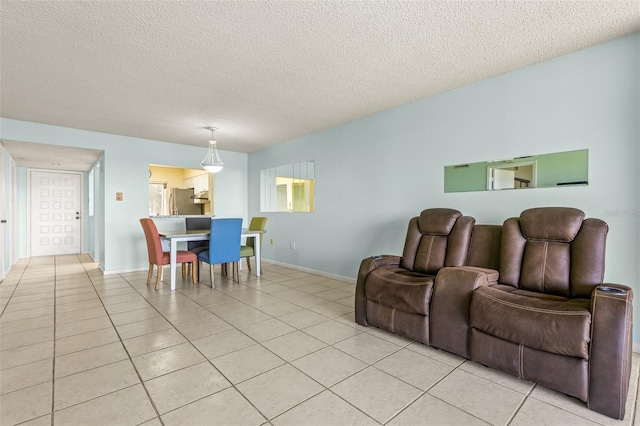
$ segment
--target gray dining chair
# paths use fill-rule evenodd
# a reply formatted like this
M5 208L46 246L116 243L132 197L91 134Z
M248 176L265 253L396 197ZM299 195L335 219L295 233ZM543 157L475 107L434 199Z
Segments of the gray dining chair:
M189 217L185 218L185 222L186 230L210 230L212 217ZM203 251L207 250L209 246L209 242L205 240L206 241L191 241L187 242L187 250L195 254L196 256ZM197 279L200 280L200 270L198 270L198 275Z

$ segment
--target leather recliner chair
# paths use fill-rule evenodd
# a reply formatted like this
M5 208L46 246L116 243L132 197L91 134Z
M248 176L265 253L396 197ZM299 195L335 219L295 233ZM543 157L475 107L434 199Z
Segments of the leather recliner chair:
M356 284L355 303L355 314L356 322L366 327L370 324L420 342L429 345L429 310L435 277L439 270L446 266L463 266L467 259L470 239L475 220L453 209L436 208L424 210L419 217L410 219L402 257L390 255L376 256L362 260Z
M522 212L519 218L506 219L503 226L498 283L487 277L472 293L469 316L469 353L472 360L534 382L586 401L588 407L614 418L623 419L630 375L632 340L632 291L629 287L613 284L603 284L607 224L599 219L585 219L582 211L570 208L534 208ZM434 298L434 305L442 301Z

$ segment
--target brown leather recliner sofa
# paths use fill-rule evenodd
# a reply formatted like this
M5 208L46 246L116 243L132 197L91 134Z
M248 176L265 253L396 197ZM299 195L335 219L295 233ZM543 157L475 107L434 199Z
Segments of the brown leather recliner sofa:
M627 286L603 283L607 224L599 219L585 219L584 213L577 209L553 207L528 209L518 217L507 219L503 225L473 225L474 220L451 209L427 209L410 222L402 257L386 256L363 259L357 279L355 308L357 322L365 326L371 324L578 398L586 402L588 407L614 418L624 419L631 367L632 325L632 290ZM442 261L432 263L430 268L420 267L433 258L433 245L428 242L432 235L444 242L436 252ZM456 252L457 257L447 258L449 250ZM469 249L460 248L466 240ZM440 224L427 223L436 218Z
M375 256L363 260L357 280L355 303L356 322L365 326L370 324L396 333L425 344L429 344L429 307L436 275L440 269L446 266L464 266L468 256L469 244L474 223L473 218L463 216L459 211L451 209L429 209L422 212L419 217L410 219L402 257L393 255Z

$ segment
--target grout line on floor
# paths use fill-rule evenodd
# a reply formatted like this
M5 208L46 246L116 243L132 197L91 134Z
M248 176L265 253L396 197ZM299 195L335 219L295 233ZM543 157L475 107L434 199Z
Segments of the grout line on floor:
M237 389L235 384L222 372L217 368L215 366L210 359L195 346L192 341L185 336L169 319L167 319L163 312L159 311L156 306L152 305L138 290L137 288L130 283L127 279L123 277L128 284L142 297L146 300L155 311L171 325L175 331L179 333L202 357L206 360L201 362L207 362L230 384L229 388L222 389L218 391L208 395L202 397L181 406L175 408L164 414L166 414L194 403L198 401L223 391L227 389L232 388L239 394L261 415L269 422L269 418L261 411L250 401L247 398L244 394ZM217 318L224 322L228 324L239 332L243 334L255 342L255 339L254 339L244 333L236 327L228 323L213 313L213 312L208 311ZM192 367L193 365L185 367L154 377L153 379L160 377L165 376L172 373ZM139 374L135 364L131 361L145 389L150 400L153 401L144 384L144 382ZM204 307L181 292L177 288L176 291L178 293L197 304L201 307L205 308ZM164 424L158 410L157 409L154 403L154 409L155 409L162 424ZM216 289L212 287L211 291L216 291ZM256 341L257 345L261 343ZM130 357L128 350L127 349L127 353ZM163 280L163 284L167 285L166 284Z
M123 349L127 355L129 361L137 377L138 377L139 383L142 387L156 415L157 418L163 426L165 425L162 419L154 401L151 396L139 372L137 367L134 362L129 351L123 341L123 340L112 319L111 316L107 310L102 299L97 291L94 282L89 275L90 283L99 299L102 306L105 311L113 329L118 337L120 343ZM114 392L122 390L120 389ZM146 421L153 420L150 419ZM136 385L132 385L131 387Z
M373 332L376 328L370 327L364 331L356 328L357 334L345 338L330 344L323 341L323 348L317 349L290 361L285 360L276 353L272 351L264 345L273 340L299 331L308 336L315 337L305 332L305 329L301 329L291 326L293 330L284 334L262 341L258 341L253 338L242 331L240 327L231 324L207 308L215 305L218 303L209 304L211 299L207 297L205 304L201 304L199 300L202 296L206 296L206 292L192 291L194 287L186 288L178 288L175 292L171 292L160 295L154 295L151 293L144 294L144 288L138 284L137 276L135 277L124 274L119 274L118 279L113 282L121 282L127 286L117 288L132 289L132 293L122 293L136 295L142 298L147 305L139 310L152 308L159 316L156 318L162 318L186 341L179 344L188 343L205 359L194 364L161 375L149 380L192 367L194 365L207 362L214 367L216 371L229 382L230 386L186 403L179 407L173 409L167 413L177 410L228 389L232 388L236 390L243 398L247 402L267 421L263 424L270 424L273 419L281 415L297 408L311 399L327 390L334 395L346 403L357 411L374 420L372 417L332 391L331 387L339 383L352 377L367 368L371 367L380 370L375 364L394 355L403 349L411 350L416 353L438 362L443 362L428 355L408 348L414 342L410 341L403 345L400 345L393 341L384 339ZM189 312L191 303L197 306L195 310L206 309L208 318L209 314L223 322L228 324L236 331L245 335L262 348L274 354L274 356L282 360L283 364L280 366L272 368L236 384L232 383L213 363L214 358L210 359L205 356L193 343L192 339L187 338L168 317L170 314L164 312L172 312L177 315L171 318L175 321L179 320L181 315ZM335 345L343 341L362 334L366 332L368 336L375 337L393 345L398 346L393 352L371 363L362 361L365 365L363 368L353 373L330 386L325 386L306 374L304 371L300 370L293 364L296 360L312 354L327 348L332 348L351 357L357 358L335 347ZM238 390L236 386L254 378L268 373L282 366L288 365L321 386L320 390L312 395L281 412L276 414L269 418L252 403L243 393ZM87 267L88 262L83 261L80 256L75 256L76 262L82 265L85 277L89 276L89 281L85 283L72 284L74 280L78 279L75 272L71 274L75 277L71 278L58 279L58 273L65 273L60 271L67 263L72 264L73 262L61 261L66 259L60 259L55 258L53 263L54 273L53 288L54 286L53 311L53 324L54 338L53 349L52 382L51 417L51 424L54 425L55 405L55 367L57 342L56 338L59 330L56 321L58 317L57 312L57 308L71 302L58 304L58 292L84 288L82 287L90 283L93 288L93 294L97 295L97 299L105 313L109 319L109 323L111 327L116 333L118 340L124 349L131 364L136 372L139 382L143 387L149 401L155 410L155 414L161 424L164 424L157 408L146 387L145 382L142 378L132 359L131 355L125 346L124 341L117 328L123 325L136 323L140 321L134 321L116 326L112 319L112 315L108 312L104 303L104 299L118 296L116 293L103 299L102 294L107 287L108 289L108 284L102 275L94 274L89 274ZM211 289L206 288L212 292L218 292L228 298L228 302L240 303L247 307L264 313L267 317L281 321L278 317L269 314L259 309L264 306L268 306L269 304L258 307L245 302L245 300L256 300L245 297L245 290L272 296L274 294L262 292L254 280L248 280L236 285L234 282L233 286L236 287L242 286L247 288L230 288L223 283L221 288ZM536 397L531 396L537 385L531 385L526 393L521 393L493 380L480 376L474 373L463 370L467 373L480 378L503 388L508 389L524 396L510 417L506 424L511 424L521 411L524 405L529 398L539 401ZM418 400L423 397L435 386L439 384L457 370L464 364L464 359L460 364L453 366L446 363L451 369L448 373L439 379L426 390L420 390L420 394L387 419L383 420L387 423L392 421L397 418ZM638 403L638 397L640 390L640 374L636 381L635 394L630 396L634 399L630 405L632 406L627 414L627 421L631 421L631 425L635 421L636 415L635 410ZM17 287L23 288L31 283L36 283L37 279L29 275L29 283L22 283L19 279L11 293L12 295L21 290ZM587 419L584 414L589 413L578 414L550 403L541 401L572 415ZM480 418L460 408L429 394L429 396L435 398L444 403L480 420ZM174 298L178 299L176 306L169 309L162 302L170 300ZM295 281L300 283L305 281L303 277L293 277L288 283L293 284ZM294 302L274 296L277 300L272 303L284 302L293 304L297 306ZM28 267L32 264L28 262L24 269L20 272L20 277L26 276ZM396 379L414 387L414 386L391 373L385 373L390 375ZM301 311L315 312L312 307L300 307ZM343 322L337 320L341 316L333 318L327 317L325 322L332 321ZM119 389L91 399L91 400L123 390ZM164 350L176 345L159 348L147 353ZM5 313L11 299L8 299L6 305L2 308L2 312ZM99 330L90 331L69 336L76 336L94 332ZM65 288L60 291L59 284L64 281L65 283ZM64 297L85 293L72 293L74 294L68 295L66 294L60 297ZM116 342L112 342L102 345L94 346L93 348L111 344ZM73 406L85 403L90 400L86 400L73 405ZM299 288L293 285L289 290L295 290ZM335 303L335 301L327 300L323 303ZM185 308L183 311L182 301L184 298ZM66 284L73 287L74 288L66 288ZM263 321L258 321L251 324L258 324ZM127 389L136 385L132 385L122 389ZM108 306L118 305L118 303L113 303ZM121 313L135 312L133 311L125 311ZM150 334L146 331L142 336ZM196 314L193 321L197 322ZM128 303L126 300L119 303ZM192 321L187 319L186 324ZM79 351L81 351L92 348L86 348ZM68 354L77 353L75 351ZM313 285L318 283L309 283ZM38 327L42 329L47 327ZM278 284L276 281L272 283ZM115 362L125 361L124 360L117 361ZM100 287L100 292L97 291ZM246 327L243 324L242 328ZM318 313L318 315L325 316ZM162 298L169 297L166 299ZM221 356L229 355L227 354ZM113 364L111 363L105 365Z
M287 335L299 331L303 332L304 331L292 326L295 329L289 333L285 333L284 335L278 336L268 340L261 342L257 341L250 336L243 332L240 328L235 326L232 324L227 323L240 333L244 334L252 340L255 340L256 344L260 346L271 353L278 358L282 360L284 364L276 367L271 368L256 375L247 379L237 383L233 383L229 378L213 364L212 360L207 357L192 343L190 339L187 339L198 352L202 354L213 367L224 377L239 394L265 418L269 424L275 418L289 411L294 409L305 402L314 397L327 390L334 394L336 393L331 392L330 388L325 386L321 383L318 382L313 378L309 376L304 372L300 370L288 361L284 359L267 348L262 344L264 343L282 336ZM270 418L264 413L252 402L241 392L237 389L236 385L239 385L267 373L283 366L288 365L318 384L318 385L322 387L322 390L310 396L304 400L298 403L284 411L275 415L274 417ZM212 288L211 291L218 291L223 294L227 296L232 298L233 300L244 304L255 310L259 310L258 308L250 305L241 300L236 298L229 294L218 289ZM181 294L189 299L194 301L195 303L204 308L205 307L199 304L199 303L180 291L181 290L177 290ZM221 320L226 322L223 318L219 317L213 312L209 311L215 316ZM347 401L346 402L351 406L360 411L359 409ZM326 347L334 346L325 342L321 342L327 345ZM274 319L278 318L271 315L264 313ZM300 307L301 309L305 309L309 310L309 308ZM327 318L327 322L331 320L331 318ZM199 399L203 399L211 395L209 395ZM177 407L176 410L183 407L185 406ZM349 376L350 377L357 373L356 372ZM184 405L192 404L194 401ZM165 316L160 312L158 311L160 315ZM221 357L229 354L225 354L220 356ZM306 333L305 334L309 336L313 337ZM239 283L240 286L244 284ZM340 349L334 348L338 351ZM293 278L295 280L299 278ZM256 289L252 290L260 291ZM292 302L288 303L296 304ZM167 318L167 321L171 322ZM252 325L248 324L244 326ZM243 349L239 349L237 352ZM283 298L279 300L284 300ZM183 335L183 337L187 337ZM304 355L306 356L310 354ZM361 371L363 370L360 370L357 372ZM176 331L180 332L179 330ZM366 415L369 417L371 416ZM276 303L278 302L273 302ZM349 336L352 337L354 336ZM347 339L342 339L345 340ZM317 349L320 350L322 349ZM316 352L318 351L313 351ZM218 358L220 357L215 357Z
M25 273L27 268L25 267L22 271L22 273L18 279L9 296L6 300L6 304L3 306L1 311L0 312L0 318L1 318L14 295L17 288ZM0 284L0 288L2 288L2 284L4 284L6 280L3 280Z

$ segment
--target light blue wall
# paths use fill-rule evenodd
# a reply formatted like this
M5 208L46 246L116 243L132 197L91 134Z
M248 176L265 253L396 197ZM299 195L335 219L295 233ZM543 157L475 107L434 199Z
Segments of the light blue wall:
M602 218L609 223L606 280L630 285L639 293L639 218L633 214L639 207L640 157L638 124L640 113L638 86L640 34L635 34L436 96L422 100L250 154L249 159L249 214L268 216L263 256L268 259L353 278L363 257L384 253L401 254L408 220L427 207L452 207L476 218L478 223L498 224L528 208L538 206L571 206L584 210L588 217ZM444 166L448 165L580 149L589 149L589 185L585 187L553 188L518 191L443 193ZM312 213L259 213L259 173L261 169L304 160L316 160L316 210ZM290 250L289 242L296 242L296 250ZM636 319L640 305L636 300Z
M104 154L93 168L95 173L95 198L95 225L93 239L94 237L94 244L93 248L94 252L94 259L99 260L104 271L105 245L104 246L105 237L105 189L104 184L105 180L104 169Z
M104 150L104 155L100 163L98 204L95 210L104 217L96 216L93 230L97 256L104 271L111 272L139 269L147 267L146 246L138 219L148 215L148 167L149 163L180 167L197 167L206 152L206 148L189 146L53 126L0 118L0 139L16 140L27 142ZM225 163L225 169L215 176L215 214L221 217L230 216L247 218L247 154L221 151L220 155ZM26 225L20 232L20 252L22 256L26 255ZM26 172L20 174L21 180L18 184L18 191L26 194ZM115 201L115 192L123 192L123 202ZM26 212L26 195L22 200ZM90 240L85 234L85 243L89 244ZM92 227L85 225L85 233ZM26 213L22 220L26 221Z
M10 241L10 227L11 208L9 199L11 192L11 160L7 150L3 148L0 160L2 163L2 169L4 177L2 181L4 186L3 191L4 196L3 211L0 211L0 219L5 219L8 223L0 225L4 228L3 241L0 242L3 246L2 255L3 259L0 263L4 268L4 270L0 277L4 277L9 272L11 264Z

